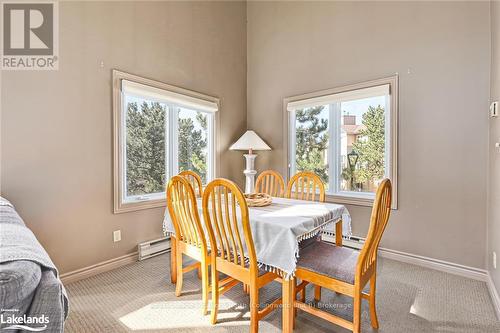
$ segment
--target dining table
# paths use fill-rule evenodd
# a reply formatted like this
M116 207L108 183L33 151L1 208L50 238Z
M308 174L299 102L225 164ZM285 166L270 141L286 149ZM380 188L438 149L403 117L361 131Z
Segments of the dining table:
M282 332L293 332L293 292L296 281L294 276L297 260L300 255L301 242L325 233L335 233L335 242L337 246L342 246L342 238L351 236L351 221L349 213L346 207L340 204L273 197L270 205L262 207L248 207L250 227L252 232L258 265L262 269L276 273L281 277L282 285ZM171 237L171 242L175 242L175 231L167 211L163 223L163 230L165 235ZM201 198L198 198L198 208L200 217L203 222Z

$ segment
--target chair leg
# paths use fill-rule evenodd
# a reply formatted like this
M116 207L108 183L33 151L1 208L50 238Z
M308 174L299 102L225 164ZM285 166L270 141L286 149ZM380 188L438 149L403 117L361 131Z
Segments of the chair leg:
M317 303L318 302L321 300L321 287L317 285L315 285L314 288L314 299Z
M197 275L198 279L199 279L201 280L203 275L201 265L200 268L197 269Z
M361 292L360 290L356 290L354 294L353 315L353 333L360 333L361 325Z
M202 308L203 315L207 315L208 311L208 299L210 287L209 281L208 270L208 263L204 262L203 262L201 266L202 284L202 302L203 310Z
M171 283L174 284L176 283L177 279L177 275L176 250L176 244L175 237L171 237L171 260L170 267Z
M258 331L258 324L259 320L258 316L259 304L259 290L255 282L250 283L250 317L251 315L250 322L250 333L257 333Z
M299 296L299 301L305 303L306 297L306 291L305 287L300 291ZM293 328L295 328L295 318L297 314L297 308L294 307L293 312ZM297 297L295 290L296 285L294 284L292 299L296 301Z
M295 329L296 323L297 309L295 306L295 301L297 297L296 292L296 280L293 281L292 290L292 301L293 299L292 305L293 309L292 320L292 328Z
M300 300L301 302L305 302L306 298L306 288L303 288L300 292Z
M378 329L379 325L376 310L376 278L377 277L373 276L370 280L370 295L369 302L370 312L371 324L373 328Z
M182 252L178 251L176 251L176 278L176 285L175 294L178 298L180 296L182 292L183 278L182 265L183 267L182 258Z
M215 325L217 321L217 317L219 298L219 275L214 264L212 264L211 271L212 298L211 319L211 324Z

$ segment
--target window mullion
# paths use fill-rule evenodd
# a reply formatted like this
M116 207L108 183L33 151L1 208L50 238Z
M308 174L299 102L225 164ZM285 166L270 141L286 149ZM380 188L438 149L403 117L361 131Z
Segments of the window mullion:
M296 172L296 128L295 119L296 115L295 111L290 111L289 114L289 119L288 117L290 131L289 132L289 148L288 169L288 178L291 178Z
M341 168L340 162L341 144L341 111L340 102L337 102L330 105L331 107L330 117L331 119L331 129L330 133L331 137L331 155L332 173L330 183L331 188L331 192L338 193L340 188L339 184L339 180Z
M178 118L179 108L175 105L169 105L170 110L170 120L169 127L170 131L169 140L169 161L170 177L174 176L174 175L178 174L179 170L178 165Z
M342 119L341 102L337 102L339 103L336 103L336 110L335 108L336 115L335 120L336 118L336 136L337 140L336 149L337 149L336 154L336 180L335 184L336 188L336 193L340 192L340 179L342 171L341 156L342 148L341 150L341 145L342 131L341 129Z
M167 170L166 175L169 180L172 176L172 146L171 142L173 121L173 110L172 105L168 104L167 106L168 110L167 115L168 113L168 121L166 125L166 135L165 133L166 140L165 144L166 154L166 168Z
M126 200L128 191L127 170L127 114L128 106L125 95L124 93L121 93L121 124L120 122L121 130L121 135L120 142L122 150L122 154L120 163L122 164L121 169L123 170L121 175L122 187L121 199L123 202Z
M214 130L215 116L214 114L206 114L208 119L207 128L208 133L207 134L208 143L207 156L207 183L215 178L214 166L215 154L215 135Z
M385 122L384 126L385 134L385 152L384 156L385 160L385 171L384 173L386 178L391 178L391 166L393 162L392 159L392 149L391 142L392 134L391 129L392 131L391 122L392 121L391 114L390 95L386 95L385 102Z
M336 162L335 164L336 156L336 141L337 143L335 132L336 134L335 128L336 124L335 117L335 109L334 104L329 104L328 133L329 137L328 148L328 158L329 168L328 172L329 176L328 193L336 193L335 187Z

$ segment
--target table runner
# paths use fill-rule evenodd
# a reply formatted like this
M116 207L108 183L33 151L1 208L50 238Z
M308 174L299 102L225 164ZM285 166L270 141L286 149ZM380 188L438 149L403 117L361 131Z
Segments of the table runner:
M315 236L324 231L334 231L334 223L342 218L343 222L343 236L347 237L351 236L351 226L349 213L346 208L342 205L273 197L273 203L265 207L249 207L249 218L259 267L279 274L286 278L294 274L299 253L299 242ZM166 213L163 223L164 234L168 236L175 233L168 213ZM198 208L201 220L203 217L201 199L198 199Z

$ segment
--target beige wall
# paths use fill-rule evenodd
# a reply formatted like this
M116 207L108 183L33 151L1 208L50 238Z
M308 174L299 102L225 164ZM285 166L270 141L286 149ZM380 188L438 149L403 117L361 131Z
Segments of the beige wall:
M400 76L399 210L393 212L382 246L393 249L481 268L485 267L487 139L488 125L487 113L489 94L490 34L488 2L366 2L327 2L317 3L249 2L247 6L247 56L248 68L247 91L247 127L257 131L272 148L272 152L260 152L257 167L261 170L268 167L282 170L283 149L282 134L282 101L285 97L391 75L397 72ZM348 206L353 218L353 234L365 236L368 228L369 208Z
M244 3L182 3L162 2L136 3L128 2L88 3L62 2L60 6L60 70L47 72L2 72L1 176L2 182L2 195L12 201L27 224L35 233L62 272L67 272L135 251L138 242L162 236L161 224L163 209L153 209L116 215L112 215L112 121L111 70L115 68L221 98L221 175L242 182L243 157L237 152L228 152L227 148L246 129L246 30L245 25L246 7ZM122 242L112 243L112 230L122 230Z
M14 203L63 273L133 252L138 242L161 236L162 208L116 215L112 214L112 158L111 69L115 68L216 96L221 98L221 175L242 182L243 160L239 152L228 152L227 148L247 127L256 130L273 148L273 152L259 152L258 170L269 167L282 169L282 101L284 97L400 73L400 208L394 213L383 241L385 247L477 267L485 266L487 143L488 120L485 116L489 95L489 3L247 3L129 3L66 3L60 5L60 70L53 72L2 72L1 168L2 194ZM498 195L500 186L490 187L489 255L494 245L500 257ZM366 235L369 208L350 206L355 235ZM491 95L499 99L499 64L494 59ZM498 155L492 153L490 179L498 182ZM499 4L494 4L494 40L498 41ZM122 229L123 241L112 243L112 230ZM496 283L500 285L499 274L491 271ZM490 140L495 140L493 121ZM493 42L496 55L499 43Z
M487 257L490 274L500 294L500 151L494 147L495 142L500 142L500 119L497 118L490 121L490 159L489 182L489 195L488 238L488 252ZM500 101L500 2L496 1L492 1L491 6L492 40L491 87L491 101ZM492 254L494 250L497 255L497 268L494 269L492 263Z

